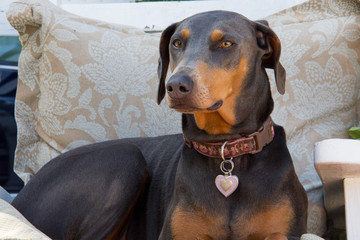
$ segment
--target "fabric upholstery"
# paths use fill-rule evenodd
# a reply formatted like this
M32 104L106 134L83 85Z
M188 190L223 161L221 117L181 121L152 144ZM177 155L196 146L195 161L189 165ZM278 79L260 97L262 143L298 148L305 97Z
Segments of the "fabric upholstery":
M0 200L0 239L23 240L28 239L45 240L49 240L51 239L41 232L32 225L13 207L7 202L1 199Z
M150 136L180 132L180 115L168 109L165 102L160 108L156 103L157 89L157 68L159 35L150 35L132 27L105 23L72 15L58 8L48 1L21 1L13 4L7 14L9 22L18 30L24 46L19 61L19 80L16 101L16 118L18 129L18 140L15 161L15 171L25 182L52 158L65 151L86 144L119 138L129 137Z

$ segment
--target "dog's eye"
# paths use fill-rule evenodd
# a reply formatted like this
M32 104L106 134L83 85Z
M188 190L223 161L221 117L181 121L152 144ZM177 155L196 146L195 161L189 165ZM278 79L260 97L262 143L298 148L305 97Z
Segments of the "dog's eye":
M233 43L229 41L224 41L222 42L221 43L221 48L227 48L233 45Z
M173 46L175 46L177 48L182 48L182 42L178 39L177 39L173 41Z

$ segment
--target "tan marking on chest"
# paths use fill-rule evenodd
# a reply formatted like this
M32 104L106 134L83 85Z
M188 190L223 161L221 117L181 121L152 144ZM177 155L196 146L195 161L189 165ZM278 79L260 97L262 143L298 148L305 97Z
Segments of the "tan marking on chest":
M271 235L276 233L280 236L289 233L291 225L293 221L294 217L294 212L289 200L285 200L280 203L262 211L260 211L256 214L252 216L246 216L245 214L241 216L236 220L232 226L233 231L236 233L242 233L246 240L262 240Z
M246 58L242 58L236 68L228 70L217 68L211 68L203 62L198 63L196 72L197 78L197 85L207 89L209 97L209 101L213 103L222 99L223 103L221 108L214 112L198 112L194 114L196 122L199 128L210 134L225 134L230 132L232 126L236 124L236 101L242 90L242 83L248 70L248 67Z
M171 229L174 240L203 240L222 239L226 239L225 222L224 218L220 216L215 216L203 210L196 210L192 211L186 210L179 206L177 206L172 215L171 222Z
M288 239L284 234L278 233L274 233L270 235L265 238L264 240L288 240Z
M214 215L204 210L190 210L177 206L174 211L171 218L171 228L173 239L177 240L190 239L202 240L215 239L227 239L230 235L232 239L243 240L262 240L266 239L273 240L278 238L279 240L288 234L294 217L294 213L289 200L284 200L283 202L269 207L261 211L254 215L250 215L250 210L240 214L228 225L227 216L218 214ZM220 214L226 214L227 211L224 211Z

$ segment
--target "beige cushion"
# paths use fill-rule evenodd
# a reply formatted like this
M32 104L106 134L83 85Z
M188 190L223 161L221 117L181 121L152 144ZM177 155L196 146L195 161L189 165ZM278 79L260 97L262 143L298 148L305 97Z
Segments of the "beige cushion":
M13 4L7 14L10 22L19 32L24 46L19 62L19 79L16 103L16 116L19 132L15 163L15 169L25 182L47 162L62 152L84 144L118 138L140 136L153 136L180 132L180 115L168 109L165 104L160 107L156 106L157 82L156 70L157 66L159 35L149 35L131 27L104 23L72 15L61 10L46 1L22 1ZM357 123L356 106L359 102L359 90L360 68L358 60L360 55L359 22L359 1L348 1L314 0L268 17L269 22L282 41L282 55L281 60L287 71L287 83L285 96L280 96L272 85L276 108L273 114L275 122L286 127L288 144L299 178L308 192L309 200L309 232L321 235L325 230L325 212L323 208L321 182L313 166L312 148L315 142L328 138L348 138L347 129ZM274 72L270 71L268 75L272 78Z
M22 240L28 239L45 240L49 240L51 239L42 233L32 225L13 207L7 202L1 199L0 200L0 239L4 239L15 240L15 239Z
M20 1L12 4L7 14L8 20L19 32L24 45L19 61L19 78L16 101L16 118L18 129L18 139L15 160L15 171L25 182L52 158L68 150L85 144L126 137L153 136L180 132L180 114L168 109L165 102L160 108L156 103L157 89L157 68L159 35L150 35L132 27L105 23L76 16L62 10L45 0L38 1Z

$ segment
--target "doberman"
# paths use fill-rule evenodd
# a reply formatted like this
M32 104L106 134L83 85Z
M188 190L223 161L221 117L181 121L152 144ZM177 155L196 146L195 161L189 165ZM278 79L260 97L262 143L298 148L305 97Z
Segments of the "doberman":
M18 195L13 204L31 223L54 239L151 239L252 240L297 239L306 231L307 209L307 199L306 194L296 175L287 146L283 128L273 123L270 117L273 107L269 81L265 68L274 69L277 89L283 95L285 88L285 70L279 62L281 47L278 37L268 26L266 21L251 21L236 13L224 11L212 11L198 14L171 25L162 32L160 44L158 104L166 96L169 107L182 113L183 134L156 137L115 140L91 145L72 150L57 157L43 167ZM172 73L169 79L165 81L169 65Z

